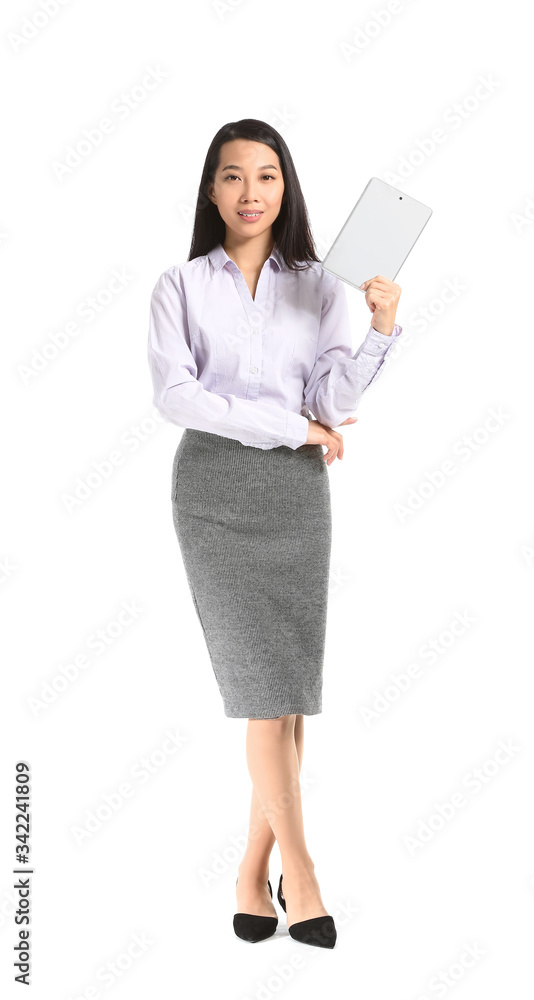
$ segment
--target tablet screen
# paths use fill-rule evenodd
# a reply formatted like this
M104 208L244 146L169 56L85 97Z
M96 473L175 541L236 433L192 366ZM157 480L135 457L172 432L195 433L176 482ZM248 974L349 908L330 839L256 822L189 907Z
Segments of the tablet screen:
M366 281L380 274L393 281L432 214L432 209L378 178L372 177L366 186L361 196L322 262L324 269L357 288Z

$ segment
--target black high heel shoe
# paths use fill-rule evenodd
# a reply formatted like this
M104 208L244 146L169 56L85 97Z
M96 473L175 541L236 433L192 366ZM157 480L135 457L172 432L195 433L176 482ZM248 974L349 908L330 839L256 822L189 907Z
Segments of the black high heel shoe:
M271 936L275 933L279 918L238 912L233 916L233 925L236 935L242 939L251 942L258 942ZM269 879L267 883L271 897L272 898L272 889ZM235 880L237 885L238 879Z
M288 927L289 934L299 942L331 949L336 945L337 934L333 918L329 915L323 915L294 923ZM282 893L282 881L283 875L281 875L277 894L278 901L286 913L286 906L285 899Z

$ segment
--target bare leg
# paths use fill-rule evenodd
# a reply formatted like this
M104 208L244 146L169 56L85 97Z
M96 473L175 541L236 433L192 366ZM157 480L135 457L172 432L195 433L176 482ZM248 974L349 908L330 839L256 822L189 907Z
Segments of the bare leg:
M266 885L269 874L269 860L276 838L258 797L255 787L253 785L250 813L249 829L247 846L242 860L238 868L238 883L236 889L238 912L248 912L265 916L276 916L277 912ZM297 752L299 773L302 765L304 730L304 715L296 715L293 735ZM276 898L277 883L271 878L274 898Z
M283 874L283 891L286 902L288 925L328 913L323 905L313 863L305 841L299 778L300 765L294 735L296 715L287 715L278 719L260 720L249 719L246 746L248 767L258 798L280 848Z

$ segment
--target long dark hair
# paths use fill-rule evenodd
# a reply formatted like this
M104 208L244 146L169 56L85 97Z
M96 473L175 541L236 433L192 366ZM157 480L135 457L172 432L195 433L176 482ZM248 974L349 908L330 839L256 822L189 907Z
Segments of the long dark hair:
M296 262L319 261L310 228L306 205L292 158L284 139L269 123L255 119L243 119L236 122L230 122L221 127L214 137L207 152L199 188L190 250L188 260L204 255L220 243L224 243L226 233L225 224L217 207L208 196L208 187L214 182L220 159L220 149L223 143L237 139L253 140L269 146L278 156L284 182L284 194L279 214L272 225L272 233L275 245L290 270L303 270Z

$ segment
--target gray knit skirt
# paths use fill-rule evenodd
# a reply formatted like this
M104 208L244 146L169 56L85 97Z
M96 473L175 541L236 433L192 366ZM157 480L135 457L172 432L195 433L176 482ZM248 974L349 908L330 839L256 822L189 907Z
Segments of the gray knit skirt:
M202 630L227 717L267 719L289 714L315 715L322 711L322 685L332 530L329 479L322 446L305 444L294 450L285 445L266 450L244 445L237 440L194 429L185 429L176 451L172 472L172 504L173 520L193 602Z

